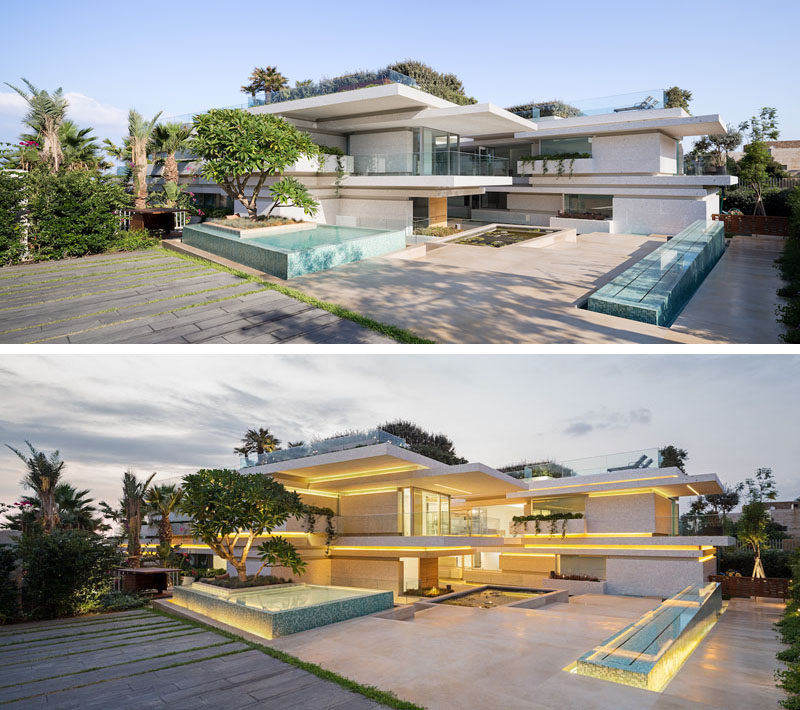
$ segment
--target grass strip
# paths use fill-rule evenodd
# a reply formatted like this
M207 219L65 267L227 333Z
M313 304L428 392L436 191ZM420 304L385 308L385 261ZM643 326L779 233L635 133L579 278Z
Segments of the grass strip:
M203 650L228 645L235 642L232 640L226 640L221 642L210 644L203 646L186 649L177 650L140 658L130 659L115 663L91 667L75 671L58 674L42 678L26 678L23 683L27 684L41 682L104 669L167 657L183 653ZM5 685L0 685L0 689L12 687L20 685L19 681Z
M266 645L251 641L231 633L194 620L177 616L161 609L152 608L151 612L165 617L181 621L190 625L216 633L248 645L252 650L256 650L283 662L306 671L318 677L336 684L346 689L397 710L425 710L424 708L409 701L402 700L390 691L384 691L372 686L364 685L326 669L316 664L304 661L292 655Z
M93 638L99 638L105 636L121 635L132 632L130 628L117 629L102 631L92 630L80 632L76 632L68 635L59 635L9 643L4 644L4 648L0 649L0 652L16 651L21 646L27 646L45 641L65 641L82 636L89 636ZM157 625L157 628L162 628L170 626L165 623ZM153 625L147 628L150 629L155 628Z
M152 255L142 254L141 256L119 259L92 260L91 263L79 263L83 257L77 257L74 264L70 263L66 264L52 265L47 268L36 268L34 272L33 266L29 267L24 267L17 273L0 276L0 280L20 278L32 274L50 273L68 268L73 269L77 269L94 268L99 265L152 261L154 259L163 261L165 257L158 255Z
M161 302L172 300L176 300L182 298L225 289L241 285L235 282L230 284L202 289L196 291L183 293L172 296L148 300L124 306L115 306L88 313L75 315L60 319L9 329L4 331L0 331L0 335L12 333L34 328L54 325L72 320L91 317L115 311L120 311ZM151 314L143 317L152 317L160 314Z
M137 635L135 640L131 640L124 643L112 644L63 653L54 654L46 656L33 657L18 661L4 662L3 667L32 663L68 656L77 655L102 651L139 644L139 639L146 636L158 636L167 640L203 633L201 629L193 629L189 631L185 631L181 628L177 628L171 631L168 629L156 634L145 634Z
M23 293L36 290L43 285L56 283L66 285L78 282L89 283L105 280L114 274L123 273L128 277L159 273L164 276L171 272L186 270L185 268L172 264L168 266L159 265L136 270L118 269L80 276L65 276L26 283L16 287L6 288L0 291L0 295Z
M114 293L142 287L144 281L160 278L162 276L158 276L139 280L131 285L119 286L109 289L105 289L97 291L83 292L78 294L52 299L27 303L0 308L0 312L11 310L19 310L25 308L61 302L87 296L100 295L107 293ZM183 268L179 270L182 273L190 273L190 275L170 278L169 285L173 283L198 277L202 269L196 269L192 268L188 269Z
M156 317L185 310L243 297L266 291L262 288L231 296L221 297L204 301L194 304L190 304L158 312L135 317L130 319L117 321L65 334L58 335L33 341L30 343L41 343L56 339L98 330L104 328ZM240 284L233 284L221 288L228 288L231 286Z
M109 612L105 614L90 614L88 620L80 620L84 617L75 617L75 620L59 624L55 624L43 626L38 626L29 630L19 630L0 632L0 638L7 636L17 636L45 631L53 630L98 624L105 624L125 621L142 618L148 618L148 614L144 613L140 613L128 615L115 619L109 618L109 615L118 612ZM95 618L99 616L107 617L105 618Z
M23 701L43 696L49 696L57 693L84 688L116 680L139 676L141 672L137 672L114 677L72 686L62 689L44 692L10 700L0 701L0 705ZM154 673L160 671L192 664L245 652L249 649L239 649L239 650L224 652L214 655L178 663L170 664L156 668L150 669L146 673Z
M179 258L208 266L217 270L232 274L246 280L262 284L268 288L333 314L343 319L352 321L361 326L392 338L398 342L406 344L434 344L435 341L423 338L409 330L403 328L378 321L330 302L322 301L314 297L292 288L264 280L229 267L207 261L191 255L169 251ZM163 247L155 247L166 251Z

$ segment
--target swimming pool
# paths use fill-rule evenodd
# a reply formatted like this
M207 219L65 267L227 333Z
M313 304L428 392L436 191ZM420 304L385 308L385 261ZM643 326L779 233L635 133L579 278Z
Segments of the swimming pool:
M589 310L668 327L672 324L721 257L725 250L724 223L700 220L695 222L589 296L587 306Z
M394 594L390 591L304 584L290 584L241 589L227 589L203 583L195 583L187 587L174 587L172 603L216 620L269 639L392 608Z
M205 223L184 226L182 242L257 270L285 279L388 253L405 248L405 230L391 231L321 224L314 227L269 235L259 228L252 237L248 235L248 230L236 230Z

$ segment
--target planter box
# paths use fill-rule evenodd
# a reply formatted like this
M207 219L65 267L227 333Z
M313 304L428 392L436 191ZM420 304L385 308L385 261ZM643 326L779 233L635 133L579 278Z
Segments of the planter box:
M612 220L604 220L584 219L560 217L550 217L549 222L550 226L561 229L575 229L578 234L597 232L612 233L616 231L615 222Z
M246 229L237 228L233 226L229 226L223 223L215 223L205 222L205 227L215 230L221 230L222 234L233 237L237 237L241 239L258 237L268 235L275 235L317 228L317 222L304 222L275 225Z
M582 534L585 532L586 518L579 519L566 520L565 534ZM510 531L512 535L517 534L533 535L536 534L535 521L531 521L515 526L512 523ZM542 520L539 524L539 534L554 539L561 539L562 521L556 521L556 531L554 535L550 536L550 523Z
M540 160L530 163L517 162L517 172L521 175L533 175L558 178L558 160L547 160L547 173L544 173L544 162ZM594 173L594 161L591 157L590 158L575 159L572 168L573 174ZM564 160L564 174L560 177L568 178L570 170L570 159Z
M570 595L589 594L606 594L607 581L603 580L596 582L592 581L553 579L547 579L542 582L543 586L555 589L567 590Z

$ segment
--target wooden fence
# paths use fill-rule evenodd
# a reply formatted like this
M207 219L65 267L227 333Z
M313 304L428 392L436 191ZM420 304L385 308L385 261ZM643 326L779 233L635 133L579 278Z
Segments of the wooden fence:
M732 597L767 597L787 599L789 595L789 579L781 578L756 578L721 575L709 575L709 582L721 582L722 594Z
M755 234L781 236L788 236L788 217L753 215L712 214L712 220L725 222L726 235L741 234L751 235Z

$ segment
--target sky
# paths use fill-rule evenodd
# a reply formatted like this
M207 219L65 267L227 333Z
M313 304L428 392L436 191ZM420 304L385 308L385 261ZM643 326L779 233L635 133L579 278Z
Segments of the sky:
M773 467L781 500L800 497L800 439L797 435L797 416L800 399L800 355L370 355L212 355L183 353L178 355L0 355L0 443L24 449L26 438L42 451L59 450L66 465L64 479L80 488L89 488L95 500L118 501L120 477L128 466L144 476L157 471L158 479L182 475L206 467L236 467L233 449L247 428L266 426L283 441L327 436L350 429L368 429L390 419L405 418L451 437L458 453L471 461L498 467L523 460L565 460L673 444L689 451L687 473L716 473L724 483L735 484L762 467ZM0 451L0 502L13 503L22 493L23 463L4 445Z
M2 0L3 40L0 44L0 81L18 85L22 76L44 89L63 88L71 102L70 118L117 142L124 131L128 109L134 107L148 117L159 111L171 116L245 102L240 89L254 66L274 65L292 81L342 74L357 69L377 69L400 59L413 58L460 77L469 96L501 106L546 99L576 100L679 85L693 92L692 112L696 114L718 113L730 124L746 120L764 106L777 107L782 139L800 139L800 95L793 83L800 4L795 0L765 0L757 4L740 0L673 0L668 4L626 0L604 2L578 0L568 4L501 0L444 2L407 0L401 4L369 1L274 3L141 0L137 3L43 0L34 6L13 0ZM16 142L24 109L21 97L0 84L0 141Z

